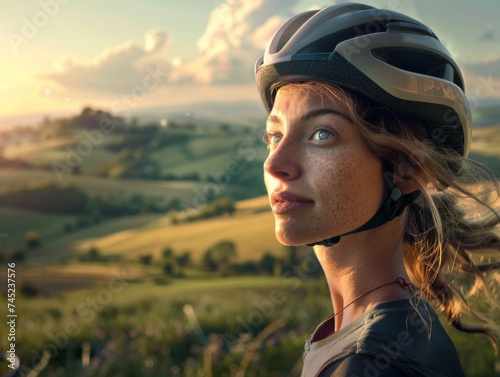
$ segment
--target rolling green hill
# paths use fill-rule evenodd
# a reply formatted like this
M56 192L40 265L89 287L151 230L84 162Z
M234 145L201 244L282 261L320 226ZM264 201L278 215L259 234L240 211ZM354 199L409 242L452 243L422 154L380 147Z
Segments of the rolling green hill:
M159 258L164 248L169 246L178 251L189 250L193 259L199 261L204 252L212 245L221 240L228 239L233 240L236 245L240 261L260 259L266 250L276 254L282 251L282 246L276 241L274 233L274 218L271 212L268 210L263 212L253 213L237 213L236 215L185 224L171 225L164 219L150 225L146 228L118 232L102 237L96 237L76 243L75 248L81 251L87 250L93 246L101 250L105 254L119 254L131 259L135 259L142 254L152 254L155 258Z
M87 251L93 247L97 247L102 255L120 255L123 259L136 261L140 255L151 254L158 260L165 247L169 246L178 251L190 251L192 258L198 261L209 246L223 239L230 239L236 243L239 261L258 260L267 251L276 254L282 253L282 247L276 240L274 234L274 219L268 205L267 197L261 197L238 203L237 212L234 216L228 216L184 224L172 225L170 216L154 215L140 215L120 218L106 221L81 230L75 230L66 234L60 231L55 224L52 233L57 237L43 237L41 247L29 255L35 259L50 256L66 257ZM31 226L36 227L37 223L34 219ZM62 228L62 223L58 222L58 226ZM20 219L22 214L17 214Z
M64 173L61 183L53 169L46 169L53 161L65 161L68 147L75 149L84 136L82 129L74 128L70 132L44 140L33 140L11 145L3 149L3 156L28 161L38 166L45 165L45 169L0 168L0 191L25 186L51 183L69 185L82 189L89 195L132 197L135 193L162 203L176 198L193 210L208 198L203 194L212 190L211 200L228 194L237 200L250 192L255 196L262 195L262 163L267 152L260 142L256 125L245 129L228 125L216 125L204 126L192 124L174 126L165 129L149 125L143 135L140 127L123 128L109 135L104 135L102 142L87 155L82 157L80 174ZM259 258L265 250L274 252L281 249L274 237L272 216L265 198L260 197L253 200L238 202L238 210L234 217L224 217L173 226L169 214L141 214L111 219L67 232L63 231L65 224L75 220L75 216L49 215L13 209L0 209L1 224L0 233L9 234L0 246L6 247L14 245L25 247L25 234L29 231L38 231L42 240L41 248L32 252L42 256L81 253L93 246L98 247L103 254L119 254L132 259L139 255L149 253L158 256L166 245L180 251L189 249L196 260L212 244L224 238L235 239L241 260ZM110 178L91 174L115 160L126 149L129 156L119 162L127 165L134 157L158 165L162 175L169 174L171 179ZM500 125L473 129L471 153L472 158L500 168ZM224 190L212 182L214 173L223 173L234 163L239 164L240 172L231 176L231 187ZM189 182L181 177L195 173ZM145 145L136 142L145 139Z

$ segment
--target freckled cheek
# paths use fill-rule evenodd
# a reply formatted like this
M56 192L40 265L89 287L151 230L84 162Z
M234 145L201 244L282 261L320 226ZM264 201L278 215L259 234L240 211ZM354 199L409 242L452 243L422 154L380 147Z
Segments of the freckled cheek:
M341 155L334 157L336 162L325 166L322 171L318 171L317 176L317 190L319 190L321 200L320 207L319 220L324 224L335 224L339 226L345 225L346 217L348 214L349 205L353 199L350 192L352 188L349 181L349 177L351 173L351 164Z
M357 165L353 167L353 187L353 192L356 192L357 200L357 211L363 218L373 215L374 212L380 208L382 196L384 192L383 177L378 160L362 159Z
M362 160L356 159L356 156L343 155L336 158L336 163L326 167L323 174L318 174L318 188L321 194L321 202L323 209L320 211L319 220L328 224L336 224L336 227L343 228L350 226L353 222L357 223L362 220L366 220L366 216L371 216L378 208L380 204L375 193L380 190L380 181L381 177L378 177L378 172L377 165L370 163L366 164L366 160Z

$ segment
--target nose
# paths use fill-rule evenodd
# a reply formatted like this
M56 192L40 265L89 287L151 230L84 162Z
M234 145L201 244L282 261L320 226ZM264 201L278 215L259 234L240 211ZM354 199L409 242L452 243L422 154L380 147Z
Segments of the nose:
M284 137L275 149L270 152L264 163L264 173L280 180L292 180L297 178L301 175L300 154L298 148L290 144L286 138Z

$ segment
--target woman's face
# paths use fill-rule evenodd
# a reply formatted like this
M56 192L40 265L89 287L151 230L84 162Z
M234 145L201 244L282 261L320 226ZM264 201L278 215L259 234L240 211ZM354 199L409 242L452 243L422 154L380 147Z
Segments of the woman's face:
M381 160L370 151L347 116L347 111L344 104L318 94L311 90L305 90L298 85L289 85L280 88L276 96L273 108L268 118L266 130L269 154L264 164L264 178L275 220L275 230L278 240L285 245L298 245L316 242L350 231L360 226L370 219L380 207L385 195L385 190Z

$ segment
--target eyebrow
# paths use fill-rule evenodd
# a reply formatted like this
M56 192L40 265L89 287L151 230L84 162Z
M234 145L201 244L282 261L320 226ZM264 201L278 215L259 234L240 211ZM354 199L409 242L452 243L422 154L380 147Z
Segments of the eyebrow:
M321 109L316 109L309 112L300 116L298 120L301 122L309 120L319 116L328 115L335 115L340 116L347 120L351 120L348 116L343 113L331 108L319 108ZM267 123L282 123L281 118L275 114L268 116Z

